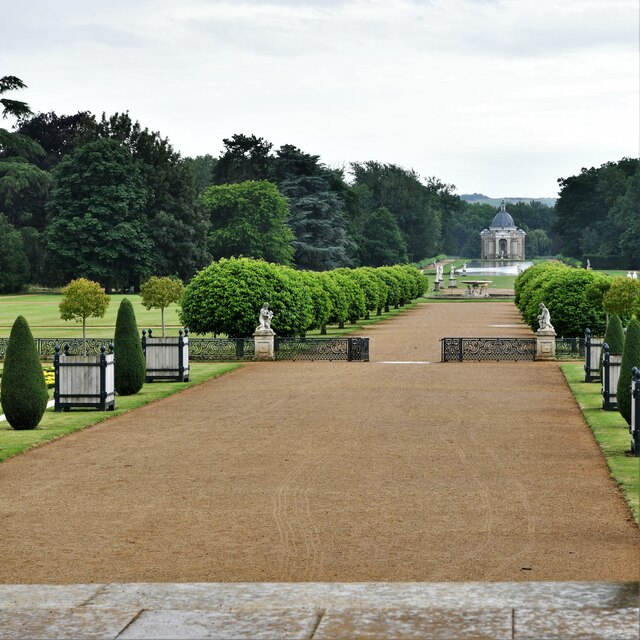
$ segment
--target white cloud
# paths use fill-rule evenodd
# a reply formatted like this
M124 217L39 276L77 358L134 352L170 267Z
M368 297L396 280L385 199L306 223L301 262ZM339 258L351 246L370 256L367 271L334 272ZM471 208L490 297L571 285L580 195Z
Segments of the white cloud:
M423 175L436 175L466 191L554 195L557 177L579 171L580 167L638 154L638 6L636 0L439 0L425 1L397 0L268 0L220 1L116 0L104 5L67 0L53 3L37 0L28 13L17 2L2 10L10 37L0 42L5 74L19 75L31 88L20 96L38 110L68 113L87 109L97 113L127 110L145 126L162 131L183 154L218 153L223 138L237 132L257 133L277 144L293 143L333 164L373 158L411 166Z

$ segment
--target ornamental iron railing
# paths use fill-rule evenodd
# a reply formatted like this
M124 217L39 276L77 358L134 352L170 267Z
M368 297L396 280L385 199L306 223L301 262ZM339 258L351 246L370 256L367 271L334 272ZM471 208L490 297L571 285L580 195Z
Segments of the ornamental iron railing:
M190 334L189 339L189 359L196 361L226 361L251 360L255 354L255 346L253 338L193 338Z
M512 338L498 337L476 338L451 338L447 337L441 339L441 362L486 361L534 361L536 353L536 338Z
M68 344L68 353L75 355L84 354L84 342L82 338L35 338L36 349L41 359L54 359L56 345L62 349ZM107 346L113 342L113 338L86 338L86 355L100 355L102 346ZM4 359L9 340L8 338L0 338L0 360Z
M583 359L585 356L585 345L582 338L556 338L556 359L562 360L573 359Z
M348 338L285 338L275 337L275 360L305 360L310 361L321 360L332 361L336 360L349 361L369 361L369 338L358 337Z

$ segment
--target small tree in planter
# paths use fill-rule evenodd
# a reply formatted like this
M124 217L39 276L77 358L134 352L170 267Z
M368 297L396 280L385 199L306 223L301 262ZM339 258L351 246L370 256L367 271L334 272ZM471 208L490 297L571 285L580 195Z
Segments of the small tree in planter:
M609 351L611 355L622 355L625 339L623 326L619 316L615 313L610 316L606 330L604 340L609 346Z
M157 308L161 309L162 337L165 337L164 309L173 303L177 303L182 297L184 291L184 287L181 281L170 277L158 277L154 276L140 286L140 294L143 306L147 309Z
M132 304L126 297L120 304L117 316L114 339L115 353L115 388L117 393L124 396L136 394L142 387L145 379L146 363L139 336L138 329Z
M25 430L34 429L42 419L48 400L47 387L34 340L27 322L23 316L18 316L13 325L6 352L0 392L0 400L4 414L11 427L17 430Z
M637 319L633 318L628 325L624 345L620 370L620 375L617 390L617 397L618 409L629 425L631 421L631 372L634 367L640 367L640 324Z
M103 318L111 299L97 283L84 278L80 278L70 282L62 291L64 296L59 305L62 320L75 320L82 323L83 347L83 354L87 355L86 340L86 321L87 317Z

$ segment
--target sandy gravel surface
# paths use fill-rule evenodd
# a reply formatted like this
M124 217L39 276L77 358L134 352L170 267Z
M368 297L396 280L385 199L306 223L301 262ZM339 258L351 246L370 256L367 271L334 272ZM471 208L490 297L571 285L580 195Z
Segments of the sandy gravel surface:
M440 336L530 335L511 303L425 304L397 318L371 327L371 363L254 363L235 372L0 464L0 583L316 581L636 580L640 574L640 534L555 363L439 363Z

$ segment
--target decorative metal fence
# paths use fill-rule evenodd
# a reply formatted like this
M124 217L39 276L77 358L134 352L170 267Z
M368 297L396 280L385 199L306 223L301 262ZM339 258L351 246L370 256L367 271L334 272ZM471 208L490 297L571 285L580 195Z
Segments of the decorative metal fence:
M283 338L275 337L275 354L276 360L306 360L311 361L320 360L369 361L369 338L356 337L352 338Z
M255 354L255 346L253 338L194 338L190 334L189 353L189 358L194 361L235 361L248 359L252 359Z
M489 337L487 338L441 338L441 362L484 361L534 361L536 353L536 338L515 338Z
M585 356L585 346L583 338L556 338L556 359L564 360L569 359L583 359Z
M53 359L56 345L63 348L65 344L69 346L69 353L74 354L84 354L83 338L35 338L36 348L39 355L42 359ZM87 355L100 355L101 351L101 346L107 346L113 342L113 338L108 338L86 338L86 345ZM9 340L8 338L0 338L0 360L4 359Z
M275 342L276 360L318 360L369 361L369 338L361 337L331 338L286 338L276 337ZM252 360L255 355L255 344L253 338L194 338L189 335L189 359L193 361L233 361ZM56 345L62 348L68 344L70 354L83 354L83 342L81 338L35 338L38 353L42 359L54 358ZM102 345L108 346L114 338L87 338L87 355L100 355ZM4 359L9 338L0 338L0 360Z

